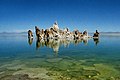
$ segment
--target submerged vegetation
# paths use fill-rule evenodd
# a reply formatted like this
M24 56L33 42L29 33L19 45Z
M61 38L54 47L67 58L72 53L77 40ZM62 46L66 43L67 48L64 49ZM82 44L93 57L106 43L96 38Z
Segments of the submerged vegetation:
M55 58L47 58L49 59L41 58L37 58L22 60L16 60L12 61L7 64L2 65L0 68L1 70L0 75L0 79L3 80L21 80L87 80L102 80L100 79L109 80L118 80L120 79L119 74L120 76L120 72L112 66L104 63L99 62L101 61L95 62L91 59L87 60L76 59L69 57L57 58L57 57ZM83 64L86 63L90 61L94 63L95 64L88 65Z

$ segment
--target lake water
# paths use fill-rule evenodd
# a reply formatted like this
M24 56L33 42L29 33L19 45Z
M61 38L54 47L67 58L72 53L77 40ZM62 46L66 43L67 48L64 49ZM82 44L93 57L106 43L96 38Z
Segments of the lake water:
M35 37L32 39L28 39L27 34L0 34L0 80L120 80L120 37L118 36L100 36L99 40L90 39L80 40L69 40L65 39L51 40L45 40L37 41Z

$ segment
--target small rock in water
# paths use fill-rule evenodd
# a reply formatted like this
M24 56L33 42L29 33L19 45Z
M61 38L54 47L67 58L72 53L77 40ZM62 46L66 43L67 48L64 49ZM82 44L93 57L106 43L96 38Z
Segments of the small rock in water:
M88 77L91 78L90 74Z

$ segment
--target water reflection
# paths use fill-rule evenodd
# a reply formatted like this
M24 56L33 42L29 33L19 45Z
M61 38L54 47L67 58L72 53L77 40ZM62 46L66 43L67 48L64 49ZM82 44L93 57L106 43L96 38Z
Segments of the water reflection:
M44 39L40 40L37 40L36 43L36 49L38 49L38 48L46 46L46 47L53 48L53 50L56 54L58 52L60 44L62 43L59 41L62 41L58 39L52 40L54 39L50 39L42 40Z
M88 39L82 39L84 44L87 45L88 43Z
M49 48L52 48L55 53L58 53L59 49L59 48L62 44L64 47L69 47L70 44L79 45L77 44L84 43L84 45L87 45L88 44L88 40L90 39L87 38L85 39L76 39L72 40L66 39L38 39L36 42L36 50L40 48L45 46ZM99 40L99 39L93 39L93 40L96 46L97 44L98 46ZM29 39L29 44L31 45L33 40L34 39Z
M99 38L93 38L95 45L97 46L99 42Z
M33 41L33 38L28 38L28 44L31 45Z
M64 47L69 47L70 44L79 45L77 44L84 43L84 45L87 45L89 40L89 38L85 38L87 39L76 39L72 40L68 39L37 39L36 42L36 50L40 48L40 47L44 47L45 46L49 48L52 48L55 53L58 53L59 49L59 48L62 44ZM96 46L97 46L99 42L99 38L93 38L93 40ZM28 44L31 45L32 45L33 41L33 38L28 38Z

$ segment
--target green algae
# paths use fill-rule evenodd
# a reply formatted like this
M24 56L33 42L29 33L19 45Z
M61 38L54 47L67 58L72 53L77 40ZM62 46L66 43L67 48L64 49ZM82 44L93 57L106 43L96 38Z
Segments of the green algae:
M120 72L115 69L114 67L104 64L94 64L96 71L100 72L100 73L99 77L104 78L117 77L119 77L120 73Z
M41 80L43 79L33 78L28 78L30 77L26 74L19 74L17 75L7 75L1 78L0 79L3 80ZM45 80L45 79L44 78L44 80ZM47 80L47 79L46 78L46 80Z
M78 61L72 60L63 60L61 61L52 67L48 69L52 72L50 73L49 71L48 75L53 76L57 76L57 78L61 78L58 76L61 75L62 76L61 79L64 79L62 80L66 79L70 79L74 78L75 79L79 79L83 77L87 79L88 78L91 76L92 77L97 75L99 73L97 71L93 70L84 70L82 65L79 64L82 64ZM59 72L59 75L56 75L58 74Z
M28 80L42 80L40 79L47 80L87 80L85 79L90 80L108 80L120 79L119 74L120 76L120 72L115 69L114 66L113 66L106 64L101 64L103 63L95 64L98 62L93 59L81 59L77 60L70 57L65 57L63 58L47 58L49 59L42 58L38 59L40 58L26 59L25 61L21 60L15 60L10 63L12 64L7 64L0 67L1 71L0 76L2 80L3 76L5 79L5 76L9 78L13 78L14 77L18 75L23 75L27 74L29 76L25 78L28 78ZM90 62L89 65L85 65L89 62ZM4 72L3 70L4 68ZM12 75L13 77L11 77ZM22 77L24 78L24 76Z
M119 75L118 71L117 71L113 68L111 68L107 65L105 65L95 64L91 66L81 65L82 64L78 61L73 61L75 60L71 61L73 60L66 61L68 60L64 61L66 60L59 62L60 63L55 66L49 69L51 70L55 72L55 71L60 72L63 77L67 77L66 76L71 79L73 78L77 80L78 79L88 79L99 80L103 78L104 79L108 79L112 77L112 76L120 78L119 77L118 75ZM116 74L112 75L113 71L115 73ZM84 60L83 62L85 62Z
M13 75L20 74L29 74L27 75L31 78L38 78L49 79L53 79L47 75L45 74L49 72L45 69L43 68L25 68L25 69L18 71L14 73L13 74Z
M8 70L17 70L15 71L20 70L25 66L25 65L17 65L15 66L7 67Z
M86 70L95 70L95 67L90 67L92 66L88 67L90 66L84 66L83 69Z
M62 58L54 58L50 59L47 59L46 61L51 63L52 62L58 62L62 60Z
M5 69L5 70L1 72L0 76L0 80L4 80L1 78L4 78L11 75L16 71L12 70L9 70Z

